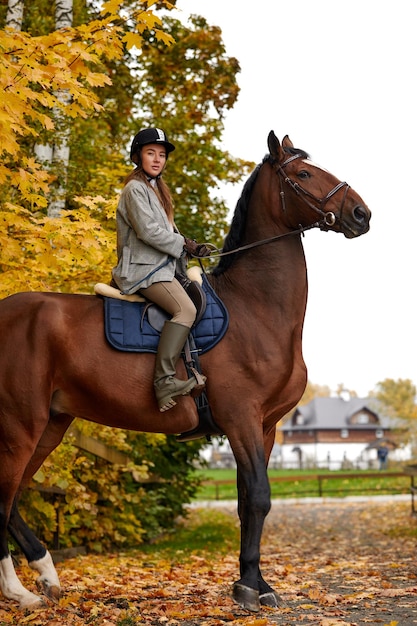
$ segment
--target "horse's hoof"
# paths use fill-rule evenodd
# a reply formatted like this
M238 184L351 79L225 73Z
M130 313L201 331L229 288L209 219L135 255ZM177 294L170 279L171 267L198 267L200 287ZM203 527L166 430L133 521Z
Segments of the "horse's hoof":
M279 607L280 603L282 602L280 596L274 591L269 591L271 592L264 593L259 596L259 600L261 605L270 607L275 608Z
M58 602L61 596L61 588L55 584L51 584L47 581L40 578L35 582L39 591L43 593L47 598L54 602Z
M45 594L48 598L54 602L58 602L61 596L61 588L55 585L51 585L45 589Z
M255 612L259 612L260 608L259 594L258 590L249 587L240 583L234 583L232 596L234 600L238 605L247 610Z

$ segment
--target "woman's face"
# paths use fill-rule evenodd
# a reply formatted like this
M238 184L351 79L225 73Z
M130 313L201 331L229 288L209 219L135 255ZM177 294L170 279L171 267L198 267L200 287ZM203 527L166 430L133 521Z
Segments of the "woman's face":
M166 162L166 151L165 147L158 144L149 144L142 147L141 156L142 167L145 173L154 178L161 174Z

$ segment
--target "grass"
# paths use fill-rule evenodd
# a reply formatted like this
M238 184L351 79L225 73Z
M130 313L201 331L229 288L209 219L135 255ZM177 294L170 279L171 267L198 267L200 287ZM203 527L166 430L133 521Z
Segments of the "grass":
M320 495L341 497L349 495L403 494L408 494L410 490L410 478L406 476L390 476L390 471L381 471L377 477L369 477L365 471L353 470L351 472L323 470L276 470L272 469L267 472L270 478L272 498L315 497ZM236 469L205 469L198 472L203 482L208 481L230 481L230 484L202 484L196 496L197 501L220 499L220 500L237 499L236 480ZM280 477L294 477L294 481L280 482L274 482L274 478ZM329 476L322 479L320 486L315 474ZM345 478L348 472L350 477ZM311 481L306 477L311 476Z
M173 532L168 533L150 545L143 544L140 548L140 552L155 556L157 554L164 558L189 558L191 554L197 555L206 554L225 554L239 550L239 532L237 520L222 511L214 509L203 509L195 510L191 509L187 517L180 521Z

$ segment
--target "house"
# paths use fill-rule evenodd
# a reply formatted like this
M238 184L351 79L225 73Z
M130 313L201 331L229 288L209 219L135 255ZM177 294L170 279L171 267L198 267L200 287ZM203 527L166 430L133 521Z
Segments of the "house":
M297 407L289 418L280 428L282 442L280 466L288 468L316 467L334 469L345 469L352 468L363 469L378 468L378 449L382 447L389 449L389 461L408 461L411 457L411 448L397 445L398 432L401 422L383 414L377 400L373 398L339 397L318 397L306 405Z

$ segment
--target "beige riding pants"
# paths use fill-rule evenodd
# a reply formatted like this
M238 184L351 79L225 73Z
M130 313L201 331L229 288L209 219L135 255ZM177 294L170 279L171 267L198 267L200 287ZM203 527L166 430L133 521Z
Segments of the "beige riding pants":
M171 321L191 328L195 320L197 311L194 304L179 282L175 278L170 282L160 282L154 283L148 287L139 290L140 294L163 309L172 316Z

